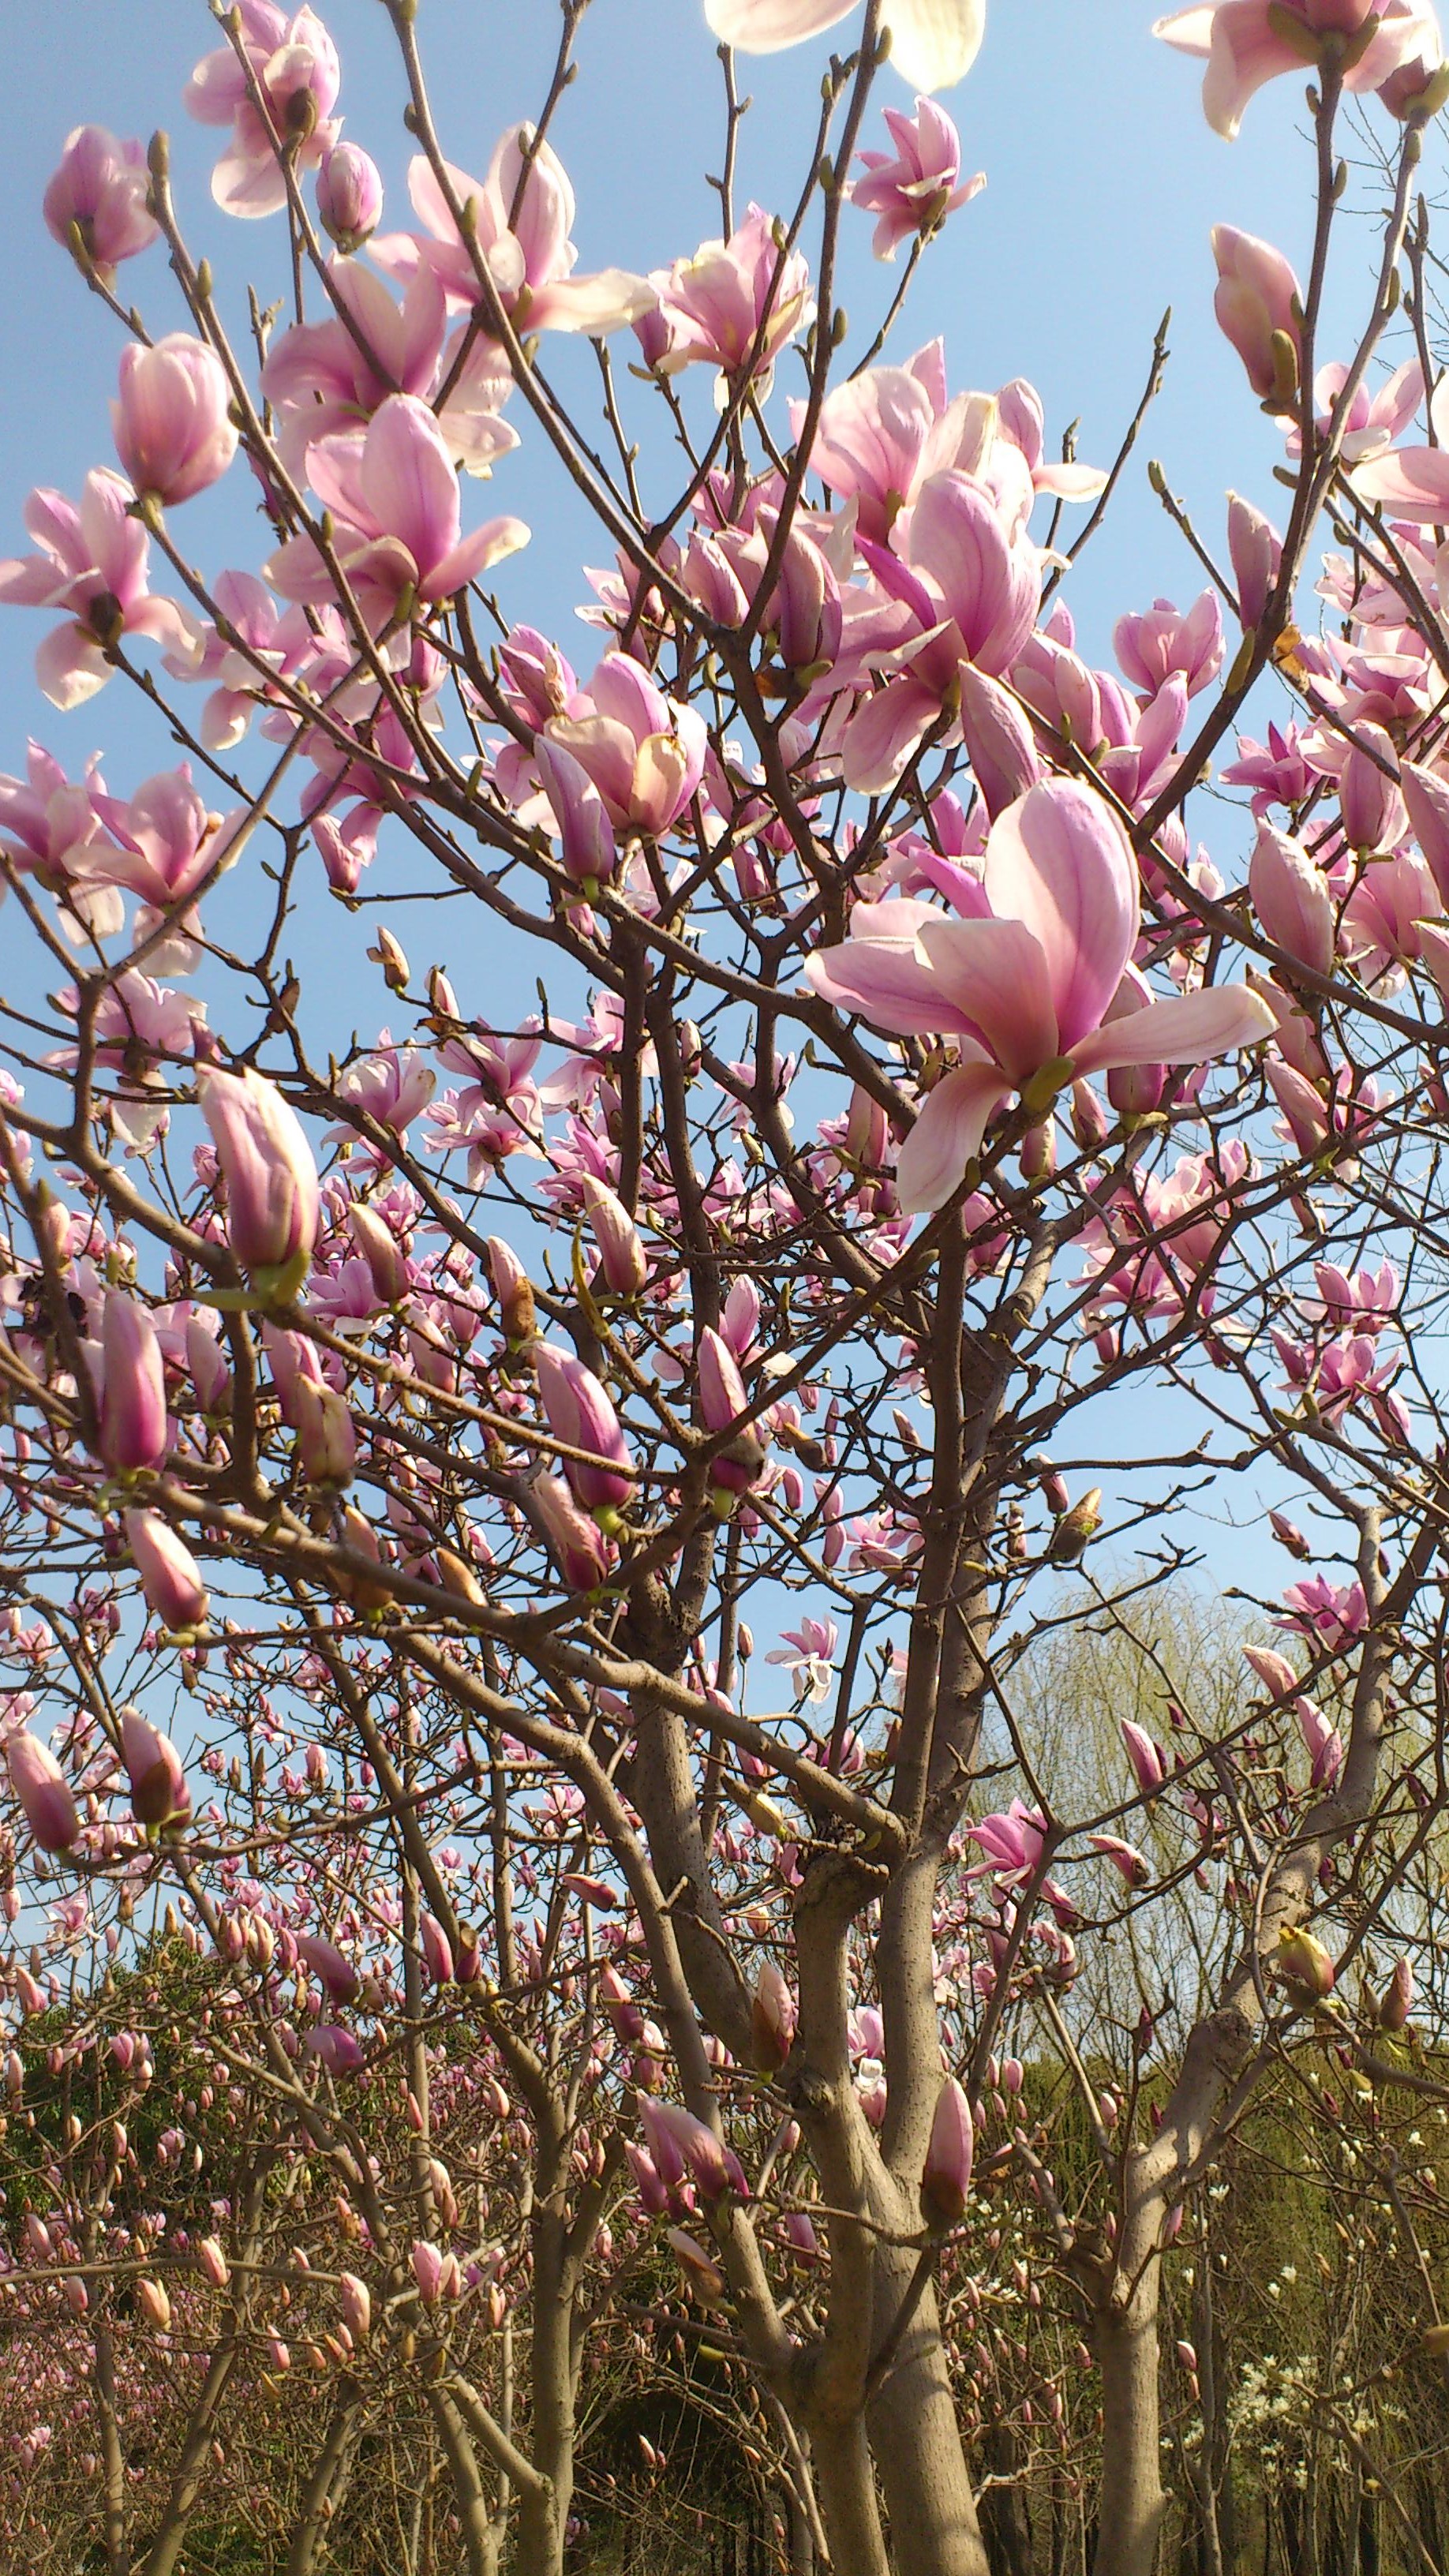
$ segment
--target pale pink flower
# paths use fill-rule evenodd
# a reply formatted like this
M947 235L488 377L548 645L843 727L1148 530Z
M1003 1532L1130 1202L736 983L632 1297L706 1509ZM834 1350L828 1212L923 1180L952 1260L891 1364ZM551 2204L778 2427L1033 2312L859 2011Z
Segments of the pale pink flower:
M891 61L906 81L927 92L954 85L968 73L981 46L985 25L985 0L888 0L881 17L891 36ZM712 31L724 41L746 52L767 53L784 49L833 27L850 14L856 0L706 0L706 16Z
M1107 1017L1128 969L1139 926L1139 884L1132 852L1114 815L1093 792L1073 782L1052 781L1033 788L991 827L982 882L983 912L957 919L913 898L856 907L849 941L812 957L806 971L815 991L891 1033L953 1038L960 1059L928 1095L900 1157L897 1185L902 1209L915 1214L944 1205L978 1151L990 1118L1015 1091L1046 1107L1064 1085L1115 1066L1196 1063L1270 1035L1275 1023L1267 1006L1244 986L1210 989Z
M318 213L325 230L345 257L353 254L367 241L380 222L383 202L383 184L376 164L365 150L349 141L336 144L327 154L317 174L316 191Z
M460 207L473 206L477 252L517 333L529 335L549 329L599 336L634 320L654 303L654 289L647 279L615 268L576 277L577 248L569 237L575 215L575 196L563 166L547 141L535 146L534 130L524 123L505 132L494 152L486 180L481 184L461 169L445 164L447 180ZM454 309L475 308L480 295L473 249L462 239L432 165L420 155L409 165L408 192L425 234L374 235L369 247L376 264L405 281L423 264L435 273ZM521 185L521 204L509 223Z
M23 1729L11 1735L5 1747L11 1784L33 1838L42 1850L57 1853L68 1849L79 1837L80 1823L72 1790L53 1754L35 1737Z
M703 775L707 748L706 726L697 709L666 697L640 662L621 652L611 652L601 661L584 691L575 696L572 714L550 717L538 744L549 799L564 830L566 862L572 874L608 878L612 833L604 840L597 820L587 825L584 858L598 857L599 865L574 864L569 858L570 830L585 831L583 806L562 764L548 762L548 750L562 753L593 782L608 825L658 839L692 803Z
M49 232L68 250L73 227L102 284L112 285L118 263L145 250L158 238L159 227L147 209L149 178L145 149L138 140L120 141L101 126L90 125L74 129L66 141L60 162L45 191L42 213Z
M1270 244L1221 223L1212 229L1212 249L1220 276L1213 305L1219 325L1243 361L1253 391L1264 399L1289 400L1293 390L1293 374L1301 344L1301 289L1288 260ZM1285 375L1286 354L1274 342L1286 342L1294 355Z
M801 252L781 250L775 239L775 218L753 202L727 241L715 239L702 243L694 255L650 276L658 305L637 328L647 360L660 372L670 376L700 361L714 366L720 373L721 389L746 371L762 393L769 390L775 359L815 315L808 265Z
M240 34L248 68L264 99L276 142L249 91L247 71L229 43L203 58L196 66L184 94L188 112L202 124L231 127L231 140L213 174L212 193L219 206L236 217L256 218L280 210L287 202L286 182L278 151L278 142L297 170L317 166L333 147L341 127L331 116L340 88L340 64L333 39L309 6L299 9L291 19L270 0L239 0Z
M147 348L133 343L121 353L118 395L110 407L117 453L138 494L152 496L166 506L181 503L216 482L228 468L238 447L238 429L229 415L231 391L224 367L214 351L188 333L172 333Z
M1405 0L1203 0L1156 22L1153 32L1184 52L1208 59L1203 91L1204 111L1212 128L1226 139L1235 139L1246 104L1261 86L1278 75L1303 75L1320 59L1324 39L1359 37L1372 17L1380 21L1343 77L1345 87L1358 93L1377 89L1404 65L1423 55L1437 60L1438 30L1433 10Z
M305 475L308 450L321 438L362 427L395 391L429 402L448 384L448 398L436 418L450 456L463 471L482 476L518 444L517 435L499 415L512 382L496 346L479 340L465 353L466 321L450 332L447 297L432 267L419 262L399 303L386 282L353 258L337 258L328 266L332 292L355 328L339 315L325 322L295 324L276 338L261 373L262 390L279 413L279 451L291 471Z
M953 120L927 97L919 97L914 118L887 107L885 121L896 149L894 155L865 149L859 156L867 175L852 182L846 193L857 206L878 216L872 246L876 259L892 261L900 242L913 236L927 238L938 232L948 216L983 190L986 175L979 172L962 183L960 138Z
M315 494L333 514L335 550L366 618L380 626L394 616L408 593L424 604L444 600L528 542L529 530L515 517L496 518L463 538L458 480L446 440L428 405L412 395L393 395L383 402L364 431L325 436L308 449L308 477ZM267 577L285 597L304 604L330 601L334 595L331 574L309 536L286 539L267 564Z
M148 593L149 539L143 526L128 514L133 495L125 480L110 471L88 473L78 506L50 488L33 490L24 508L25 525L40 552L0 562L0 602L63 610L67 619L45 639L36 654L36 676L45 695L62 710L79 705L103 686L112 672L109 651L133 633L160 643L175 660L179 676L189 676L200 664L204 642L199 622L173 600Z
M805 1617L796 1632L782 1632L783 1645L767 1652L764 1661L789 1668L795 1680L797 1689L806 1694L810 1703L818 1705L828 1697L833 1679L833 1660L838 1644L838 1629L834 1620Z

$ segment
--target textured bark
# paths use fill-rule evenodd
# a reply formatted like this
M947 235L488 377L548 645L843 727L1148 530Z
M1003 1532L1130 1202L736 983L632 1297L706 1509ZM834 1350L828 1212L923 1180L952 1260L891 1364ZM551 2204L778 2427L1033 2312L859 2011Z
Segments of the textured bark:
M929 2286L902 2341L897 2361L870 2405L870 2438L889 2519L892 2556L899 2576L991 2576L960 2433L934 2293ZM887 2248L877 2259L876 2313L885 2331L908 2289L915 2258L901 2249Z
M461 2526L468 2576L499 2576L499 2540L491 2521L474 2448L457 2407L443 2390L430 2388L427 2397L449 2469L455 2503ZM539 2560L539 2576L554 2576L553 2563Z
M1110 2301L1097 2312L1095 2338L1102 2387L1103 2465L1094 2576L1155 2576L1166 2499L1160 2477L1158 2266L1154 2256L1128 2300Z
M979 2506L979 2516L992 2576L1036 2576L1034 2544L1020 2484L1004 2482L986 2489ZM988 2471L1005 2482L1022 2467L1022 2448L1007 2429L993 2427L984 2438L981 2451Z
M875 2481L863 2424L858 2421L812 2427L812 2452L817 2496L829 2546L832 2576L891 2576L877 2502ZM903 2566L898 2576L908 2576Z
M92 2332L95 2358L94 2383L102 2460L104 2541L107 2576L130 2576L130 2564L125 2465L118 2427L115 2393L113 2346L109 2327L99 2319Z
M214 2424L237 2358L235 2342L228 2342L214 2355L189 2422L162 2523L143 2562L143 2576L176 2576L209 2458Z
M360 2420L360 2397L354 2385L345 2381L305 2492L302 2510L294 2529L288 2555L286 2576L312 2576L319 2544L344 2490Z

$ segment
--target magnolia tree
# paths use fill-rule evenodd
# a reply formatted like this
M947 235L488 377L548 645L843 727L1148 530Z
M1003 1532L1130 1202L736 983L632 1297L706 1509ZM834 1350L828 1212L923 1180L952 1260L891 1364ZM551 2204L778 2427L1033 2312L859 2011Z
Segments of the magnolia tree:
M1449 658L1438 544L1449 510L1419 167L1449 81L1432 12L1393 0L1222 0L1164 21L1225 137L1271 76L1307 81L1307 264L1222 224L1216 314L1284 443L1274 516L1239 494L1205 533L1153 476L1206 585L1192 607L1122 605L1111 672L1077 651L1068 579L1137 443L1145 401L1108 472L1052 451L1031 385L952 392L970 351L910 350L901 315L918 261L975 191L936 90L968 73L984 31L977 0L708 0L725 85L719 236L641 276L577 265L574 194L549 137L588 0L565 0L538 120L496 137L434 116L414 0L390 0L412 220L387 232L376 165L341 129L338 52L315 13L238 0L185 94L219 139L216 208L260 223L267 282L230 313L171 189L166 143L71 135L43 213L120 339L111 464L24 505L34 551L0 566L0 600L41 613L39 683L61 713L139 690L185 755L149 779L45 745L0 790L14 973L3 1013L3 1542L8 1592L8 2319L46 2374L11 2394L13 2503L36 2563L166 2573L227 2509L261 2514L295 2576L321 2564L369 2444L409 2442L439 2564L561 2570L576 2543L584 2389L709 2365L799 2568L943 2576L1028 2564L1008 2506L1029 2440L1057 2468L1100 2576L1151 2576L1174 2479L1209 2567L1232 2408L1162 2295L1169 2247L1211 2241L1211 2177L1265 2077L1338 2138L1324 2065L1370 2101L1367 2155L1398 2232L1417 2372L1447 2344L1398 2135L1440 2080L1408 2043L1434 1922L1445 1557L1439 1338L1449 950ZM1302 1560L1268 1573L1235 1685L1164 1659L1153 1594L1187 1557L1190 1499ZM524 437L598 520L588 672L526 619L528 528L473 501ZM739 204L736 58L840 25L781 207ZM1106 1765L1054 1718L1048 1655L1089 1621L1129 1649ZM836 299L842 228L867 222L901 280L880 333L853 351ZM198 563L185 504L248 469L263 541L249 566ZM1340 231L1347 127L1373 136L1377 250ZM555 391L551 335L592 343L602 412ZM1351 347L1321 345L1328 278L1363 308Z

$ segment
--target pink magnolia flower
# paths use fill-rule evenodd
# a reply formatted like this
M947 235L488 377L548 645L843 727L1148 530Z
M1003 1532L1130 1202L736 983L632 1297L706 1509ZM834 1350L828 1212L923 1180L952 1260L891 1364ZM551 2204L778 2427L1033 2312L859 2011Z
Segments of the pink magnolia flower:
M1228 494L1228 547L1238 590L1239 619L1245 629L1254 629L1260 622L1281 563L1281 538L1272 524L1256 507L1235 493Z
M1350 403L1341 440L1341 452L1347 465L1361 463L1391 447L1411 423L1423 399L1425 387L1421 364L1416 358L1408 360L1377 388L1360 383ZM1349 370L1342 362L1330 362L1317 369L1314 380L1315 421L1320 435L1326 435L1336 406L1348 380ZM1295 459L1301 452L1301 435L1295 424L1288 429L1285 439L1286 453Z
M973 2164L974 2129L969 2102L959 2082L947 2078L938 2097L926 2156L921 2189L928 2213L936 2222L955 2227L964 2215Z
M1221 223L1213 228L1211 242L1220 277L1213 305L1219 325L1243 361L1253 391L1262 398L1287 401L1293 394L1297 359L1301 349L1301 289L1288 260L1270 244ZM1286 342L1293 353L1291 362L1281 343Z
M958 465L970 470L984 455L982 395L962 394L947 402L943 344L939 340L924 347L906 365L870 368L830 390L821 408L809 464L833 493L856 502L859 534L877 543L886 543L896 520L932 474ZM792 425L798 435L804 419L805 405L791 404Z
M895 155L864 149L859 156L867 175L852 182L845 192L858 207L877 216L872 248L876 259L891 261L900 243L911 237L930 238L951 214L985 188L985 174L979 172L962 183L960 138L953 120L927 97L919 97L914 118L887 107L884 118L896 148Z
M986 0L888 0L881 17L891 37L893 63L906 81L927 92L954 85L971 69L984 36ZM706 0L706 16L712 31L724 41L746 52L766 53L784 49L832 27L849 15L856 0Z
M122 1754L131 1789L133 1812L138 1822L151 1829L178 1825L190 1817L192 1803L180 1756L170 1740L131 1706L122 1710Z
M344 2075L358 2072L365 2063L364 2050L355 2035L340 2025L330 2024L320 2026L309 2033L306 2044L308 2051L327 2072L334 2075Z
M400 305L386 282L350 257L329 264L330 288L344 312L325 322L295 324L275 340L262 371L261 388L280 415L280 451L291 471L305 475L308 450L321 438L362 427L395 391L429 402L448 384L447 400L435 417L452 460L469 474L483 475L518 444L517 435L499 415L513 383L498 350L485 340L465 349L466 322L449 331L447 297L434 269L421 262L408 282Z
M999 436L1016 447L1025 461L1035 493L1080 502L1100 495L1109 479L1106 470L1069 460L1047 458L1044 443L1045 418L1041 400L1034 387L1020 377L1002 388L997 398Z
M213 174L212 191L217 204L236 217L256 218L282 209L288 198L278 147L287 152L295 169L314 167L326 157L341 130L331 116L342 82L336 45L311 8L303 6L291 19L270 0L239 0L240 36L251 76L263 95L277 142L250 94L246 70L230 44L210 53L196 65L184 95L188 112L202 124L231 127L230 142Z
M36 676L45 695L63 711L80 704L104 686L112 671L109 652L131 633L149 636L174 657L178 676L189 676L200 664L204 642L198 620L172 600L148 593L149 538L140 523L128 515L133 492L121 477L103 469L87 475L79 506L49 488L33 490L24 508L25 525L40 552L0 562L0 602L65 610L67 619L45 639L36 654Z
M1143 1888L1150 1883L1152 1873L1150 1864L1142 1852L1119 1837L1101 1833L1092 1833L1088 1838L1091 1847L1115 1867L1128 1887L1135 1890Z
M929 1094L899 1159L898 1190L902 1210L916 1214L944 1205L979 1149L988 1121L1014 1092L1044 1112L1063 1085L1115 1066L1198 1063L1269 1035L1276 1024L1267 1005L1244 986L1208 989L1107 1018L1127 971L1139 928L1139 883L1130 848L1116 818L1093 792L1073 782L1051 781L1034 787L991 826L976 918L955 918L912 898L856 907L849 941L812 957L806 971L815 991L891 1033L954 1038L960 1059Z
M208 878L234 862L243 815L239 808L225 819L209 809L193 784L189 762L163 772L143 782L129 801L113 798L94 787L91 802L119 846L104 845L77 855L78 870L85 878L123 885L136 894L151 914L160 915L187 901Z
M1329 1654L1338 1653L1366 1628L1368 1616L1363 1587L1358 1581L1339 1587L1324 1575L1316 1574L1287 1589L1283 1596L1285 1608L1277 1623L1284 1628L1303 1635Z
M112 285L118 263L145 250L158 237L159 227L147 208L149 177L145 149L138 140L121 141L98 125L76 128L67 138L60 162L45 191L42 210L47 229L62 246L70 249L72 229L79 233L83 249L103 284Z
M103 1309L99 1403L99 1441L101 1457L116 1475L127 1475L161 1466L169 1443L162 1352L148 1309L118 1290L107 1292Z
M352 142L341 142L328 152L318 172L316 191L318 213L325 230L345 257L353 254L364 245L380 223L383 201L383 183L375 162L365 150Z
M1294 1709L1311 1768L1311 1786L1315 1788L1332 1787L1341 1769L1344 1749L1340 1733L1325 1717L1314 1702L1300 1695L1294 1702Z
M590 1593L606 1580L616 1553L595 1520L583 1512L563 1478L543 1472L533 1479L528 1492L544 1535L566 1584L574 1591Z
M833 1660L838 1644L838 1629L834 1620L806 1617L796 1632L782 1632L783 1645L766 1653L765 1662L789 1668L795 1677L797 1688L807 1693L810 1703L819 1705L828 1697L833 1679Z
M238 446L238 429L229 414L231 391L224 367L214 351L188 333L172 333L147 348L133 343L121 354L118 397L111 404L113 434L118 455L138 494L153 496L167 506L185 501L217 481L229 467Z
M800 251L782 252L775 239L775 218L753 202L728 239L704 241L694 255L650 276L658 305L636 326L647 360L667 376L700 362L709 363L727 380L739 377L748 365L761 392L769 390L775 359L815 315L808 264Z
M529 541L529 530L515 517L496 518L462 538L459 485L446 440L429 407L415 396L398 394L385 399L364 432L336 434L319 440L308 451L308 478L319 499L333 513L335 549L365 616L381 625L397 614L407 593L426 604L445 599ZM285 540L266 566L267 577L284 596L305 605L332 600L332 575L308 535Z
M1161 1747L1148 1731L1134 1721L1120 1720L1119 1725L1123 1743L1140 1789L1147 1796L1153 1796L1164 1784L1167 1774L1166 1759Z
M226 1233L239 1264L260 1280L297 1268L301 1281L315 1244L319 1215L319 1187L315 1163L302 1126L276 1087L249 1067L240 1077L209 1067L199 1082L200 1102L227 1186Z
M118 854L104 833L97 805L102 783L93 764L85 782L71 782L58 761L31 738L27 746L27 778L0 775L0 847L22 873L32 873L57 890L67 889L70 880L98 877L112 869Z
M1211 683L1222 666L1224 655L1221 615L1215 592L1206 589L1188 612L1180 615L1170 601L1158 598L1151 611L1120 618L1114 630L1114 651L1129 684L1151 699L1175 673L1183 676L1189 697Z
M579 1503L606 1526L615 1525L617 1512L632 1499L635 1489L630 1453L612 1401L596 1376L572 1353L546 1341L538 1344L533 1353L540 1399L551 1431L565 1445L588 1453L587 1459L565 1459L565 1473Z
M300 1932L293 1936L298 1957L304 1967L317 1977L331 2000L337 2003L349 2003L358 1992L360 1980L357 1968L331 1940L320 1934Z
M80 1834L80 1822L72 1790L53 1754L35 1737L22 1729L11 1735L5 1748L11 1785L35 1842L44 1850L57 1853L70 1848Z
M130 1508L123 1515L124 1529L148 1605L169 1632L185 1633L200 1627L207 1617L208 1595L195 1558L167 1521L154 1511Z
M1442 379L1428 406L1437 444L1397 448L1381 437L1353 466L1353 487L1366 501L1379 503L1397 516L1420 523L1442 524L1449 482L1443 443L1449 435L1449 383ZM1406 417L1393 420L1393 433L1396 437L1417 410L1417 401L1409 406ZM1383 388L1386 427L1391 419L1389 404L1394 388Z
M1253 906L1265 934L1295 963L1319 976L1326 976L1332 967L1336 933L1332 894L1322 870L1301 843L1261 823L1249 869L1248 884Z
M505 132L494 151L486 180L481 184L461 169L444 164L448 182L460 207L473 206L476 249L517 332L529 335L549 329L600 335L613 331L647 311L655 299L650 281L616 267L576 277L577 248L569 237L576 212L574 193L562 164L547 141L536 145L532 127L524 123ZM418 155L408 169L409 196L425 234L374 235L369 252L379 266L406 282L421 265L432 269L454 310L478 305L479 288L473 248L462 238L431 163Z
M797 2008L793 1992L778 1967L768 1959L760 1968L752 1996L751 2013L755 2063L762 2072L776 2073L789 2056L797 2026Z
M904 560L892 551L862 543L883 609L879 646L857 634L851 648L864 668L886 675L851 716L842 740L842 768L847 785L861 793L878 794L894 785L936 727L943 743L959 738L961 725L959 673L965 663L995 675L1010 668L1031 632L1040 586L1040 556L1024 532L1024 511L1017 507L1004 519L991 488L974 474L954 470L935 474L922 487L911 511Z
M566 861L571 873L608 879L612 832L604 840L603 825L659 839L691 804L704 774L708 732L698 709L665 696L642 665L623 652L611 652L600 662L586 688L573 701L574 713L550 717L537 745L545 786L564 832ZM569 773L580 768L596 790L604 813L596 820ZM595 856L600 863L581 867L569 859L570 826L586 835L585 857ZM550 759L550 753L563 753L570 766Z
M1438 31L1432 8L1411 6L1411 0L1203 0L1156 22L1153 32L1183 52L1208 59L1202 99L1209 124L1226 139L1235 139L1247 102L1264 83L1281 74L1299 74L1321 60L1325 39L1347 39L1350 56L1356 51L1353 40L1367 35L1363 48L1345 70L1344 86L1357 93L1377 89L1399 68L1437 45Z

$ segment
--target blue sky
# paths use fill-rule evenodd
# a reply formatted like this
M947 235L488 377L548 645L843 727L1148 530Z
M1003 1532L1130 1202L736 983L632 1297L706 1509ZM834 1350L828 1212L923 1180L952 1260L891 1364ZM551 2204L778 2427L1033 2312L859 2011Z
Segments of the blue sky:
M897 355L944 331L953 389L1028 375L1046 398L1049 439L1079 417L1079 454L1106 464L1138 398L1162 309L1175 310L1168 380L1110 523L1068 591L1091 656L1108 659L1112 617L1166 592L1185 606L1202 580L1145 483L1145 459L1160 456L1211 545L1222 550L1223 494L1234 486L1271 508L1279 449L1211 315L1210 226L1219 219L1268 237L1306 266L1311 165L1300 84L1283 81L1253 103L1239 144L1224 146L1201 118L1197 67L1150 40L1151 0L995 0L978 69L948 102L961 127L966 168L987 171L988 191L958 216L928 262ZM170 129L177 200L194 247L210 255L233 326L245 328L244 281L255 274L268 301L287 286L281 222L234 224L212 207L207 186L218 138L186 119L181 85L216 31L202 0L52 0L48 11L7 11L0 135L0 209L10 253L0 278L0 553L23 547L19 503L35 481L76 490L88 465L112 461L106 414L120 338L40 224L40 195L70 126L96 120L124 135ZM717 229L718 207L701 174L718 166L721 78L697 0L594 0L580 50L581 72L553 131L578 193L580 266L659 267ZM423 0L418 27L446 151L481 175L500 130L541 100L558 27L553 0ZM499 583L508 611L550 629L585 670L595 645L574 619L582 563L603 560L603 547L559 488L538 436L526 440L468 511L517 510L536 534ZM0 612L0 769L18 769L31 729L75 771L98 744L119 794L171 755L161 730L113 689L66 718L38 698L30 661L44 622L16 610ZM383 166L391 223L406 222L403 90L388 22L377 0L333 0L322 10L343 51L345 127ZM739 70L755 102L742 138L741 194L780 208L798 191L828 42ZM256 563L259 533L243 475L186 509L184 538L207 569ZM841 300L868 334L889 298L896 273L869 258L869 220L848 216ZM1370 231L1348 226L1330 309L1348 355L1348 323L1367 301ZM181 322L158 251L122 272L154 330ZM589 353L550 344L549 368L593 401ZM1232 865L1237 827L1219 808L1220 856ZM887 73L877 103L908 95Z

